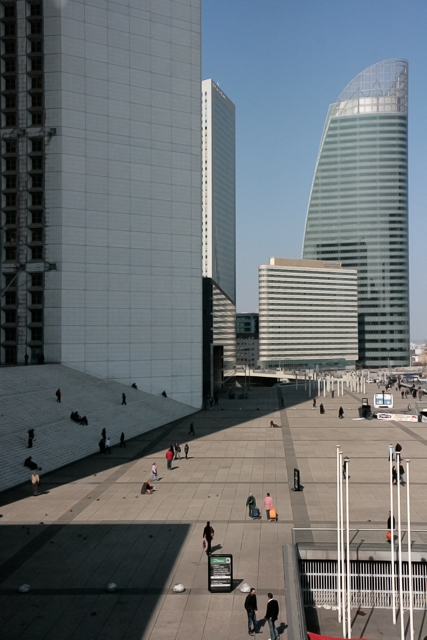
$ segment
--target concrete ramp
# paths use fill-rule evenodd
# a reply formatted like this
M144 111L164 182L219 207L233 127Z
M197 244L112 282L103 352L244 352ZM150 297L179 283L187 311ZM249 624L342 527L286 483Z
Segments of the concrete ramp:
M22 465L29 454L42 469L41 475L99 451L98 444L104 426L113 446L118 443L123 430L126 440L196 412L194 407L160 396L155 396L114 381L106 381L61 365L48 365L0 368L0 437L2 457L0 468L0 491L29 480L32 472ZM79 425L70 420L71 411L78 411L81 416L87 415L89 426ZM27 430L35 428L35 440L31 449L27 448ZM59 387L62 393L62 403L57 403L55 393ZM127 406L121 406L123 391L127 397Z

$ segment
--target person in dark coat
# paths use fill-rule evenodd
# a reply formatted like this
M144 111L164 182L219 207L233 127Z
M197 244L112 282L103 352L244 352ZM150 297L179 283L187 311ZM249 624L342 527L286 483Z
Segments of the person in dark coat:
M188 457L189 447L188 442L184 447L185 458L188 459Z
M256 506L256 500L252 493L248 496L246 503L246 507L247 505L249 508L249 517L253 517L253 511Z
M24 361L25 359L25 364L27 367L29 358L28 354L25 354Z
M320 414L322 414L322 416L325 412L325 410L323 404L320 404Z
M313 408L317 407L316 406L316 398L313 398Z
M390 530L391 530L391 511L389 511L389 515L387 521L387 529ZM393 529L395 529L396 528L395 523L395 518L393 515Z
M167 398L167 394L165 390L164 390L161 395L166 398Z
M57 402L60 403L61 403L61 394L62 396L60 388L58 388L55 394L57 398Z
M122 403L120 404L125 405L127 404L126 399L126 394L124 393L122 393Z
M99 447L101 455L106 453L106 447L104 438L100 438L102 439L99 442Z
M272 593L268 593L268 600L265 618L268 622L270 630L270 640L279 640L279 634L275 626L275 622L277 621L279 613L279 606L277 600L274 599Z
M394 465L392 468L392 481L393 485L397 485L397 473L396 468Z
M245 600L244 606L246 610L248 619L248 631L249 635L253 635L258 632L258 626L256 618L257 607L257 603L256 592L255 588L251 588L250 592Z
M190 429L188 435L193 434L191 435L195 435L193 423L190 424Z
M340 406L338 415L339 419L343 419L344 417L344 411L342 407L343 406Z
M203 538L206 539L207 546L206 550L206 554L209 555L211 552L211 543L214 536L214 530L212 526L210 525L210 521L207 521L207 525L205 527L203 531Z
M32 457L30 456L25 460L24 465L25 466L32 470L41 470L41 469L37 464L32 461Z
M125 439L124 431L123 433L122 431L120 438L120 446L121 448L124 447L126 448Z
M28 432L28 448L32 448L33 444L34 434L34 429L29 429Z
M106 430L104 427L101 433L102 438L104 441L105 443L106 437Z

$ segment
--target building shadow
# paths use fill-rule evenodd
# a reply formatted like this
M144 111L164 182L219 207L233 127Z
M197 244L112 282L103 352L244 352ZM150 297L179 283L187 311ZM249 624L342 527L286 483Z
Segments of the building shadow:
M160 600L169 593L180 599L186 594L173 593L172 579L176 561L180 556L191 526L186 524L111 524L90 525L86 524L31 526L29 534L26 527L11 525L3 527L3 545L18 540L24 542L23 546L1 566L0 596L2 603L0 614L1 637L39 640L46 637L61 638L74 636L82 640L98 637L121 638L141 638L147 630ZM24 594L18 593L18 587L24 583L30 585L30 591ZM114 582L118 587L110 594L106 586ZM173 579L180 583L180 575Z

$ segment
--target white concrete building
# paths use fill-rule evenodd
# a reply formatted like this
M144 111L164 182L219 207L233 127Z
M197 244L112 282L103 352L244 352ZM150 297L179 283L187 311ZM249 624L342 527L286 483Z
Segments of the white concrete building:
M202 267L203 276L211 278L225 293L234 305L236 301L236 226L235 161L235 106L219 87L209 79L202 82L202 191L203 212Z
M263 368L276 367L307 369L319 367L330 368L353 367L358 357L357 271L353 269L343 269L340 263L314 260L306 260L271 258L269 265L260 265L259 270L259 316L260 346L259 363Z
M152 2L128 0L106 2L37 0L0 3L3 14L2 46L7 55L2 58L3 88L2 138L3 176L1 315L1 363L23 363L27 354L30 360L61 363L96 376L136 384L142 390L156 394L164 390L174 399L199 407L201 402L202 319L201 262L200 0L166 0Z

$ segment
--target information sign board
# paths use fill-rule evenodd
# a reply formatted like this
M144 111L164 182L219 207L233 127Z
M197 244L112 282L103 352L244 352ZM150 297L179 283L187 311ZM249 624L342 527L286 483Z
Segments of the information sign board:
M233 559L231 554L211 554L208 558L208 588L210 592L231 592L233 589Z

